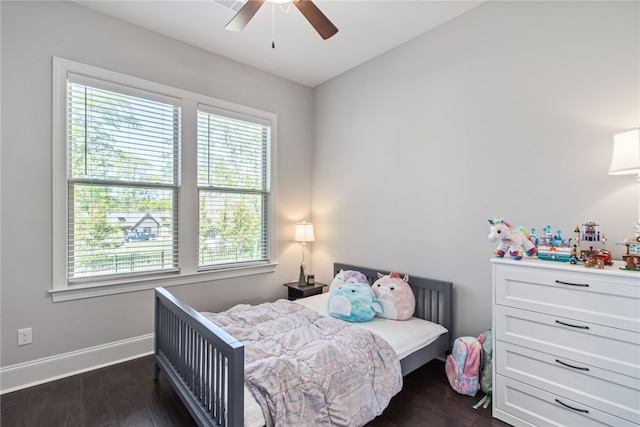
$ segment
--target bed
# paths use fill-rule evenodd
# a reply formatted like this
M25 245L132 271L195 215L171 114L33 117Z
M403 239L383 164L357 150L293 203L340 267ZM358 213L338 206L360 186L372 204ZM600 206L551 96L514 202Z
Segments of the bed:
M208 319L209 313L200 313L178 299L164 288L155 288L155 363L154 378L158 380L160 373L164 374L198 424L202 426L236 426L265 424L265 418L256 419L255 410L261 415L259 406L245 385L245 345ZM416 322L424 320L442 329L427 345L417 349L403 347L402 351L396 348L398 344L391 343L394 351L403 353L399 363L401 374L406 375L435 358L443 358L452 346L452 282L410 276L410 285L415 295L416 305L414 315ZM378 272L388 273L387 270L364 267L341 263L334 263L334 275L343 270L356 270L366 275L370 283L376 280ZM301 305L319 311L325 304L327 293L298 301ZM398 327L403 327L404 322L388 320ZM391 334L397 337L403 334Z

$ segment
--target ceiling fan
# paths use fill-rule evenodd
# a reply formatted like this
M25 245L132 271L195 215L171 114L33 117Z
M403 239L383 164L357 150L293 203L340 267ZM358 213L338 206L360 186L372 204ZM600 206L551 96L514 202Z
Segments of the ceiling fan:
M290 0L305 17L320 35L325 40L336 34L338 30L334 25L311 0ZM234 31L241 31L253 17L266 0L248 0L226 26L226 29ZM287 2L289 0L268 0L277 3Z

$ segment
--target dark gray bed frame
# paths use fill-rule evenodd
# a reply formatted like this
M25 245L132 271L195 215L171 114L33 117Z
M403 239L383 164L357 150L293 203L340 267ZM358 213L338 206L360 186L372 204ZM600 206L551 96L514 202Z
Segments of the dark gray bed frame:
M155 360L154 379L158 379L160 372L164 372L168 380L199 426L218 426L239 427L244 425L244 349L243 345L192 308L178 299L164 288L155 288ZM442 325L450 332L441 336L428 346L413 353L401 360L402 374L407 374L435 358L443 358L452 346L453 317L452 282L410 276L409 281L416 298L416 308L414 316ZM389 271L338 263L334 263L334 276L341 270L357 270L366 275L371 283L377 279L377 272L388 275Z

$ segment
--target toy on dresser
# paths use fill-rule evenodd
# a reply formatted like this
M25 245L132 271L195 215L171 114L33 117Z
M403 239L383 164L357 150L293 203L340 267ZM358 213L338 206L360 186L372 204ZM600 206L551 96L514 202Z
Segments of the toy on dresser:
M606 249L605 246L607 240L605 235L599 229L599 224L590 221L576 227L574 231L576 235L576 242L574 246L574 251L572 263L579 262L584 262L586 267L596 267L602 270L605 265L611 266L613 263L611 252ZM594 244L599 245L601 248L594 248ZM585 249L582 248L587 245L589 246Z
M502 218L489 219L490 226L490 232L488 239L493 242L500 242L494 254L498 257L502 258L508 252L511 257L515 260L521 260L524 252L530 257L537 253L537 249L530 240L530 234L528 230L522 226L518 227L514 227Z
M570 240L568 243L562 235L562 230L557 230L556 234L551 234L551 226L547 225L546 227L543 227L543 232L541 236L536 236L534 232L535 229L532 229L532 239L538 250L538 258L544 260L568 262L572 259L573 252L570 245Z
M635 236L625 239L624 243L623 243L626 247L626 254L622 256L623 260L625 261L625 265L621 269L633 271L640 271L640 222L635 224L634 229Z

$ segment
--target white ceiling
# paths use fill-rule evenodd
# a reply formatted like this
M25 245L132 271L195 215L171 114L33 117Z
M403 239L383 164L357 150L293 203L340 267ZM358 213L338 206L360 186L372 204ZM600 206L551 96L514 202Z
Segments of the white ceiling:
M314 0L314 2L340 31L328 40L322 39L299 11L292 5L276 5L266 2L241 32L227 31L224 27L236 12L214 0L165 0L161 1L119 0L84 0L76 3L139 26L310 87L314 87L409 40L477 6L487 0L472 1L452 0L441 1L431 0ZM275 50L270 46L275 33Z

